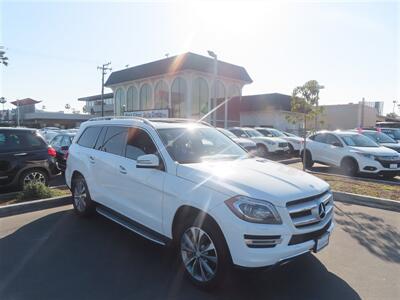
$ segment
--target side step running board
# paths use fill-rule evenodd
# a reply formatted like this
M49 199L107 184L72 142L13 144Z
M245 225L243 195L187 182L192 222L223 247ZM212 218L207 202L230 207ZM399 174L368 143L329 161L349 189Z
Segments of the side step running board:
M130 219L102 205L98 205L95 210L101 215L138 234L143 237L161 245L165 245L170 239Z

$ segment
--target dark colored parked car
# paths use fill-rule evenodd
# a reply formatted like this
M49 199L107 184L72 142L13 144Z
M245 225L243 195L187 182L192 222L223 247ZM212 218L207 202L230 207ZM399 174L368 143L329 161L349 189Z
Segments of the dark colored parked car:
M40 134L35 129L17 128L0 128L0 187L18 186L21 188L28 183L39 182L47 184L50 177L58 173L55 162L55 158L56 154L54 149L48 145Z
M61 133L57 135L50 141L50 145L55 149L56 153L56 163L58 168L61 172L65 172L66 166L66 160L68 153L69 146L70 146L75 135L75 133Z

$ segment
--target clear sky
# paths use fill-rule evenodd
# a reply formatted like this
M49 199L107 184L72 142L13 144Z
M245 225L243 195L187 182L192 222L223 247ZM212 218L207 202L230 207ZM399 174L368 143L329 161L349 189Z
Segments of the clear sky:
M366 2L352 1L190 1L161 2L149 1L132 2L78 1L25 2L0 0L0 44L5 47L9 61L9 67L0 66L0 95L12 100L29 97L39 100L50 110L62 110L67 103L76 108L80 108L76 98L101 93L101 73L97 69L98 65L110 61L114 70L122 69L128 64L132 66L163 58L166 53L173 55L189 51L205 55L209 48L218 54L219 59L246 67L254 82L244 88L243 95L278 92L290 94L294 87L312 79L318 80L325 88L321 95L322 104L357 102L363 97L370 101L385 101L385 112L391 112L393 99L400 100L400 2L370 1Z

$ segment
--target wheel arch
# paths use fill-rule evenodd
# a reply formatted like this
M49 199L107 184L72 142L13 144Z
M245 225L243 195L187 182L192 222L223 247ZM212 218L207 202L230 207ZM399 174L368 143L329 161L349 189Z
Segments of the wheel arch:
M354 164L355 162L357 166L359 169L359 165L358 162L353 156L347 155L343 157L340 162L340 166L342 166L342 164L346 161L350 160L354 162Z

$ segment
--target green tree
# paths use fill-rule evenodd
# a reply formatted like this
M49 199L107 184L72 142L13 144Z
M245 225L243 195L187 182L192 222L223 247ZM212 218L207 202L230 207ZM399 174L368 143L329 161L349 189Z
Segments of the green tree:
M8 65L8 57L5 56L5 51L1 49L3 48L1 46L0 49L0 64L2 64L6 66Z
M318 116L324 111L319 105L319 98L320 90L324 88L323 86L319 84L316 80L310 80L303 85L298 87L294 88L292 95L291 104L291 111L296 114L288 115L287 119L291 122L296 123L303 122L304 127L304 131L303 135L304 139L304 149L306 149L307 126L307 122L313 120L315 121L315 129L317 129L318 121ZM303 151L303 169L304 171L307 163L306 158L306 151Z

